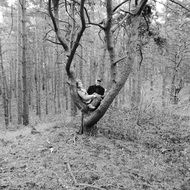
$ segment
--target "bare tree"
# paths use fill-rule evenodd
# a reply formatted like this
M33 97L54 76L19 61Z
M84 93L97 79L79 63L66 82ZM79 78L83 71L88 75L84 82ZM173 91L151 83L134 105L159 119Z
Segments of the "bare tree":
M25 126L29 124L29 108L28 97L27 74L27 68L26 51L26 45L27 41L26 30L26 0L22 0L21 4L22 16L21 15L22 30L21 35L22 33L22 75L23 93L23 109L22 113L23 117L23 123Z
M142 0L137 4L135 8L131 13L127 12L124 19L118 19L118 22L113 22L113 15L114 9L112 5L112 0L107 0L106 5L107 19L101 24L97 24L100 28L104 30L106 39L107 49L109 53L111 69L110 72L111 73L110 86L109 90L106 96L96 111L89 112L87 105L82 102L77 93L76 86L76 80L75 73L71 70L71 66L73 61L74 56L78 47L83 34L86 28L86 18L90 19L88 13L87 9L85 7L85 0L81 0L80 3L77 1L75 1L78 7L79 5L79 12L81 24L70 52L68 44L61 33L58 22L57 15L52 13L52 1L53 3L53 9L58 11L59 7L59 0L49 0L48 8L51 19L58 39L64 50L68 53L67 56L66 67L65 67L70 85L71 94L78 108L82 111L83 115L83 119L82 126L80 132L82 133L92 129L95 124L101 119L117 95L124 85L129 76L131 72L132 66L134 62L135 52L135 41L138 35L138 29L141 17L140 18L141 13L147 2L147 0ZM114 51L113 40L115 28L120 26L125 23L125 27L128 27L128 39L126 42L126 50L124 58L116 60L115 49ZM117 65L119 62L122 66L122 69L120 69L120 73L117 74Z
M3 64L3 56L2 49L1 38L0 40L0 67L1 73L2 85L2 89L3 105L4 111L5 125L8 126L9 124L9 108L8 99L9 101L8 96L8 87L7 80Z
M21 54L21 46L20 48L21 40L21 6L20 1L17 2L18 6L17 21L17 66L18 64L17 69L17 104L18 120L18 124L21 124L23 120L22 115L22 89L21 72L21 57L22 59Z

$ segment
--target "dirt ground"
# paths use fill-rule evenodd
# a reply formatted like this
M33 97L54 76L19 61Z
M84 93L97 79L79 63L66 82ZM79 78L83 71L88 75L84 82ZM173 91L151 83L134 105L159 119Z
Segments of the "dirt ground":
M98 189L107 190L139 190L143 189L158 190L162 189L171 190L190 190L190 130L188 117L183 117L160 115L153 118L147 115L142 117L136 125L136 115L132 112L124 110L120 111L112 110L106 115L98 125L100 130L96 137L75 134L79 126L80 119L76 117L73 121L68 120L64 122L45 123L32 127L24 128L16 131L2 132L0 138L0 189L13 190L36 190L40 189L65 190L94 190Z

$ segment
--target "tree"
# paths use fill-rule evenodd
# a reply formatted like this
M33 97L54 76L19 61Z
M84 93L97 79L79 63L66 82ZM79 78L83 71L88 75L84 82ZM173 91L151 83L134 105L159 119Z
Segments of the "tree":
M183 4L174 4L170 5L175 11L175 12L168 9L166 11L166 18L165 29L168 37L167 40L168 45L166 58L169 62L169 66L171 73L171 84L170 95L170 99L172 103L177 104L179 100L178 96L183 86L186 74L190 74L186 68L188 57L189 57L190 47L188 42L189 38L189 21L187 17L186 18L187 12L187 10L183 6L184 2L182 2Z
M22 112L23 118L23 125L25 125L25 126L29 124L29 111L28 94L28 89L27 72L27 68L26 51L26 43L27 39L26 32L26 0L22 0L21 5L22 15L21 13L22 30L21 35L22 33L22 75L23 93L23 108Z
M59 0L49 0L48 4L48 8L51 19L53 23L54 29L58 39L63 48L67 53L66 67L65 67L70 85L70 89L72 93L72 96L78 108L81 109L84 115L84 119L82 123L82 127L81 133L87 130L92 128L103 116L117 95L124 85L131 71L133 63L134 63L135 51L136 46L135 41L138 37L138 30L140 22L143 17L141 15L142 11L147 4L147 0L141 0L130 13L126 11L125 15L119 14L114 20L113 15L117 9L124 4L124 2L118 5L113 9L112 0L106 0L106 11L107 19L103 20L101 24L92 23L89 16L86 6L88 6L88 3L85 4L85 0L81 0L81 2L74 1L79 8L80 28L77 33L73 45L69 52L69 47L67 42L64 36L61 32L58 17L59 4ZM74 73L71 68L74 56L76 52L80 42L83 34L87 27L87 24L91 25L96 25L100 27L104 31L105 35L106 45L107 43L107 49L109 53L110 61L109 61L111 66L110 73L111 76L109 84L110 84L109 90L106 96L97 110L89 113L88 107L77 97L76 84L76 78ZM117 61L116 58L115 51L113 42L114 38L114 32L120 25L125 25L125 27L128 27L128 33L126 41L126 51L124 57L120 58ZM122 67L120 73L117 73L117 65L121 63ZM67 4L70 1L65 1L65 8L67 11ZM52 2L53 6L54 13L53 15L52 8ZM88 23L87 23L86 18L88 19Z
M3 56L2 49L1 38L0 41L0 64L1 74L2 90L3 101L4 115L6 128L9 124L9 107L8 103L9 105L8 99L9 101L8 96L8 87L7 80L4 68L3 61Z
M20 46L21 42L21 8L20 1L18 1L17 4L18 8L17 17L17 66L18 64L17 69L17 104L18 120L18 124L21 124L23 120L22 115L22 89L21 72L21 50Z

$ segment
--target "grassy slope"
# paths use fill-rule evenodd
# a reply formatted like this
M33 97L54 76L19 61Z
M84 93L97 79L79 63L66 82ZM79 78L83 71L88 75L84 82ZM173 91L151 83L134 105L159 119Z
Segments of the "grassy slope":
M190 172L190 130L188 124L188 118L184 118L175 116L157 113L153 119L151 114L144 114L139 121L139 125L136 124L137 116L135 111L124 110L120 111L111 109L99 124L100 129L100 133L95 137L80 136L76 135L79 118L69 123L67 122L49 127L36 128L40 133L34 131L18 135L11 139L1 137L0 142L0 189L49 189L56 190L63 189L68 190L79 189L94 190L92 189L122 190L149 189L154 190L165 189L170 190L177 189L187 190L189 186Z

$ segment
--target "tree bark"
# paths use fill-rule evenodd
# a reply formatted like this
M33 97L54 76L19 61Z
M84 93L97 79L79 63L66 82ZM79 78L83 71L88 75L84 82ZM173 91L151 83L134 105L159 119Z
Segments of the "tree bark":
M83 124L85 128L90 128L98 122L103 116L115 98L118 94L121 89L124 85L129 76L129 75L131 72L132 66L134 62L133 52L131 50L129 54L128 52L129 57L128 57L123 70L121 74L120 73L120 77L117 82L114 83L106 96L103 100L101 104L96 111L93 112L89 115L85 114Z
M17 104L18 120L18 124L22 124L23 119L22 114L22 108L23 110L22 102L23 104L22 99L22 89L21 72L21 51L20 47L21 41L21 23L20 25L21 19L21 8L20 1L18 1L18 5L17 22L17 66L18 64L17 69Z
M74 0L71 4L71 17L72 15L71 24L72 28L71 29L70 40L69 51L71 52L73 48L74 44L75 32L76 27L75 22L75 4ZM77 108L72 98L70 100L71 116L75 117L77 113ZM76 72L76 67L74 62L73 67L74 72Z
M0 40L0 64L2 79L2 94L3 100L4 116L6 128L9 124L9 108L8 89L7 80L4 69L3 62L2 48L1 39Z
M107 48L109 52L111 68L110 72L111 78L110 84L111 83L110 89L99 107L94 111L89 114L86 110L87 105L82 104L82 102L78 96L77 92L73 93L73 97L77 100L75 102L78 107L82 110L84 118L83 122L84 129L91 129L103 116L121 89L123 87L131 72L132 66L134 63L134 49L136 49L136 46L134 42L138 33L139 23L140 23L138 18L147 1L148 0L142 0L135 11L133 16L130 15L131 24L129 28L129 34L127 46L127 57L120 62L124 63L120 73L116 79L116 69L117 65L115 62L115 52L113 44L113 34L111 30L112 24L112 17L113 13L112 6L112 0L107 0L107 22L104 28L106 37ZM75 54L82 36L86 28L86 25L84 13L84 6L85 0L81 0L80 4L80 11L81 27L77 35L74 43L67 60L66 65L66 70L68 77L70 81L70 88L76 91L76 81L75 74L71 70L71 66ZM51 0L49 0L49 11L57 36L60 37L60 30L56 22L51 10ZM63 48L67 51L65 47L66 45L64 39L58 38Z
M21 6L22 8L22 40L22 75L23 93L23 125L27 126L29 123L29 112L28 97L28 93L27 70L26 52L26 43L27 39L26 32L26 0L22 0Z
M35 40L34 44L35 48L35 71L34 75L35 83L36 99L36 115L40 117L38 118L41 118L41 79L40 75L41 69L39 61L39 51L40 51L38 43L38 29L36 26L35 31Z
M110 68L110 78L111 78L109 86L111 87L115 82L116 80L116 71L117 73L116 68L117 68L115 62L115 51L113 41L113 35L111 30L112 24L112 19L113 11L112 4L112 0L107 0L106 2L107 18L107 22L105 28L105 34L107 49L109 53L110 63L111 67Z

